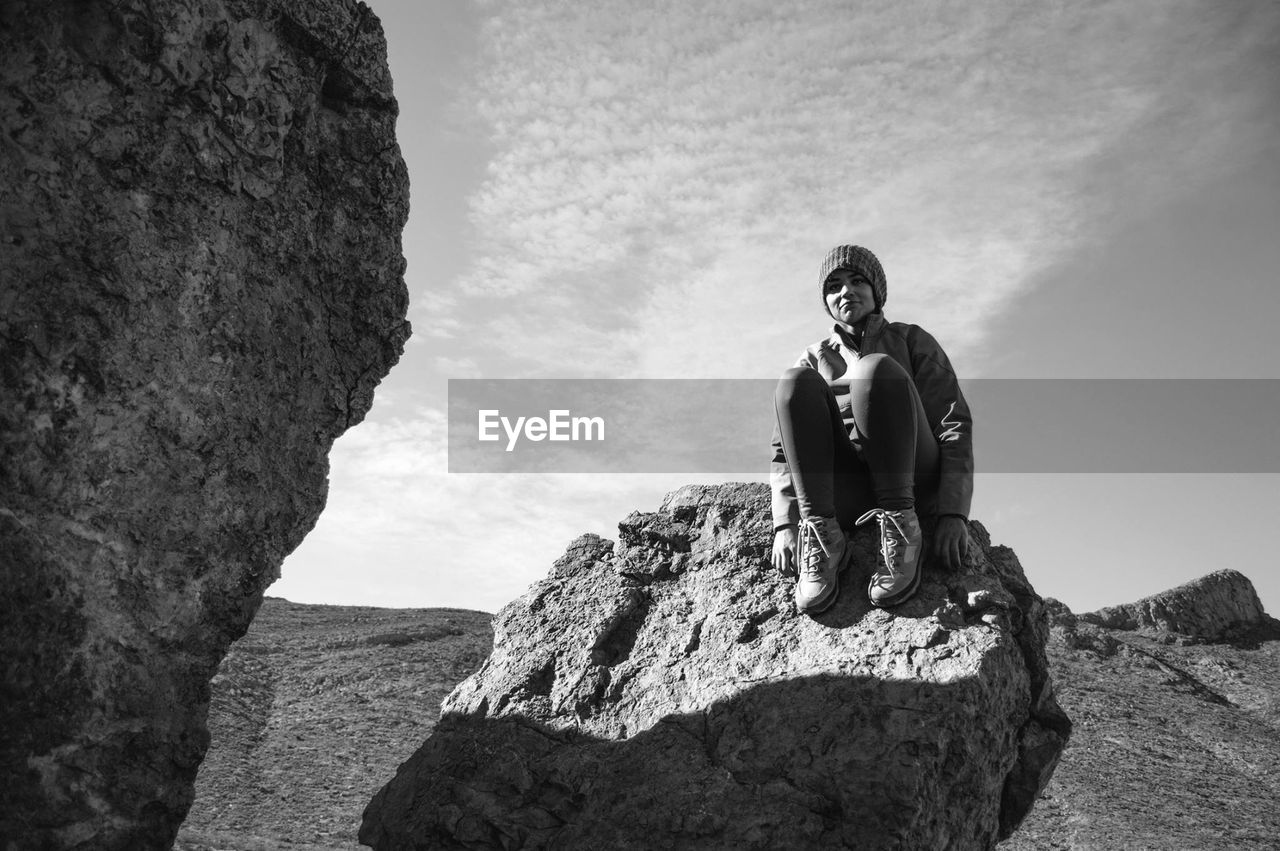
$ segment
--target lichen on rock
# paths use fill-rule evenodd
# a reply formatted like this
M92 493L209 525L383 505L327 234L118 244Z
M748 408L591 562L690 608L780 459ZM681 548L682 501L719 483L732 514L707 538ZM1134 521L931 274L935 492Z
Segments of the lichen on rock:
M191 800L191 783L207 745L208 682L230 642L244 632L282 560L312 527L326 499L327 454L334 438L365 416L376 384L396 361L409 332L400 235L407 213L407 173L394 138L395 111L380 24L364 5L344 0L151 0L145 3L13 0L0 5L0 270L0 557L2 662L0 724L6 778L0 801L0 839L22 848L167 848Z
M360 841L377 848L433 847L680 848L989 848L1016 827L1048 780L1069 735L1070 723L1055 702L1043 648L1049 632L1044 608L1010 550L992 545L980 524L969 524L976 544L961 572L929 571L917 597L891 612L872 608L864 593L875 542L866 532L854 537L856 561L836 606L814 619L794 612L790 584L771 570L768 489L760 485L690 486L671 494L656 513L634 513L622 523L616 547L592 535L576 541L547 577L496 615L494 653L446 701L436 731L367 808Z

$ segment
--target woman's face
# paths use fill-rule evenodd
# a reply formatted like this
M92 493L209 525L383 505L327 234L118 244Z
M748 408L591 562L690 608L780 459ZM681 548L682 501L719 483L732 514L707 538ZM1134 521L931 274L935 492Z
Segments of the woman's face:
M869 281L862 275L847 269L837 269L828 276L824 285L824 297L830 314L837 320L849 325L853 325L873 312L875 308L873 289Z

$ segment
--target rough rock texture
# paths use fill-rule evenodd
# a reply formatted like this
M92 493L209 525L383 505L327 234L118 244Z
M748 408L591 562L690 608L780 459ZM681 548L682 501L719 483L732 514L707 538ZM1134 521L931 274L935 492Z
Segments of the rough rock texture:
M1280 623L1264 614L1247 626L1232 626L1230 639L1212 642L1150 627L1123 630L1098 625L1047 599L1052 611L1049 655L1057 695L1074 723L1071 741L1041 799L1016 833L999 847L1013 851L1076 851L1080 849L1159 849L1163 851L1272 851L1280 834L1280 641ZM1178 596L1183 621L1198 610L1197 622L1208 622L1221 614L1221 574L1158 596ZM1229 577L1239 593L1242 577Z
M1129 604L1104 608L1092 613L1077 615L1079 620L1112 629L1129 630L1146 629L1209 641L1221 640L1240 630L1247 630L1266 619L1265 612L1253 586L1247 577L1234 570L1220 570L1175 588Z
M492 642L488 615L447 610L398 610L296 605L267 597L245 636L232 647L213 681L209 718L212 745L197 778L195 802L179 834L175 851L349 851L355 844L361 809L434 727L440 700L487 658ZM1280 622L1270 618L1225 642L1186 641L1167 632L1114 630L1080 621L1061 603L1045 598L1051 627L1048 653L1056 697L1073 722L1070 742L1033 809L999 851L1084 851L1088 849L1158 849L1162 851L1274 851L1280 825Z
M245 636L232 646L213 680L209 717L211 744L196 781L196 799L178 835L175 851L323 848L327 851L349 851L356 846L361 813L369 800L436 725L439 705L456 684L477 669L492 647L491 615L454 609L387 609L296 604L267 596Z
M208 683L229 643L244 632L284 557L312 526L325 500L328 449L336 436L361 419L408 334L400 234L407 212L407 176L394 139L395 112L380 25L363 5L339 0L174 0L86 3L63 0L8 0L0 5L0 474L0 637L5 651L0 669L0 847L158 849L169 845L192 799L192 781L207 744Z
M657 513L633 514L621 525L619 546L591 535L579 539L543 580L496 616L494 654L446 700L436 731L367 808L360 841L379 849L443 847L484 848L989 848L1017 826L1052 773L1071 726L1053 699L1044 650L1048 629L1042 606L1010 550L992 546L980 524L970 524L977 545L961 574L929 573L917 598L892 612L871 609L864 591L872 537L857 538L857 563L836 606L816 619L795 614L789 585L768 567L771 534L767 488L759 484L685 488L670 495Z

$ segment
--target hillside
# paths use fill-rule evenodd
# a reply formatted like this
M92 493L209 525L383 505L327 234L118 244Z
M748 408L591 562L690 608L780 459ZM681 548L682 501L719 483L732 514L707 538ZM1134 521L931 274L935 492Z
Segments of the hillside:
M1203 581L1131 605L1078 617L1057 603L1049 653L1059 700L1075 725L1074 735L1048 789L1019 832L999 847L1004 851L1043 849L1274 849L1280 818L1280 624L1257 611L1239 612ZM454 610L395 610L297 605L272 598L225 662L216 680L210 718L213 743L197 782L197 799L176 846L180 851L257 851L270 848L351 849L364 806L433 728L440 700L487 656L491 642L487 614ZM1182 622L1119 615L1132 611L1183 612ZM1170 630L1188 624L1216 624L1214 638ZM1252 595L1248 581L1236 574L1235 590Z
M492 640L487 613L452 609L390 609L304 605L268 597L246 635L233 646L214 680L209 720L212 744L196 780L196 800L174 846L181 851L267 851L274 848L353 849L362 809L402 762L412 754L435 724L442 699L488 655Z
M1074 734L1049 786L1018 833L999 847L1004 851L1042 851L1046 849L1275 849L1280 835L1280 640L1280 624L1264 615L1250 626L1238 626L1214 642L1149 626L1122 630L1086 622L1086 618L1114 623L1113 610L1077 617L1060 607L1048 651L1059 701L1074 723ZM1158 602L1184 597L1193 584L1149 599ZM1199 610L1214 616L1214 602L1210 594Z

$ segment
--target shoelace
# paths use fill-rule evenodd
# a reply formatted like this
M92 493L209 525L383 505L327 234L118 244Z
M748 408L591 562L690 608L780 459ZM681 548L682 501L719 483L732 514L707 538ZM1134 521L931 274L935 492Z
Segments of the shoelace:
M899 512L876 508L866 512L855 522L858 526L874 518L879 521L881 550L886 570L893 574L897 575L897 550L899 539L905 544L907 535L900 522L903 515ZM890 520L896 529L898 537L890 534L888 527Z
M806 578L820 578L820 571L818 567L821 560L817 553L820 548L823 556L830 557L829 545L824 541L817 523L808 517L800 521L800 545L804 560L800 570ZM813 546L816 540L817 546Z

